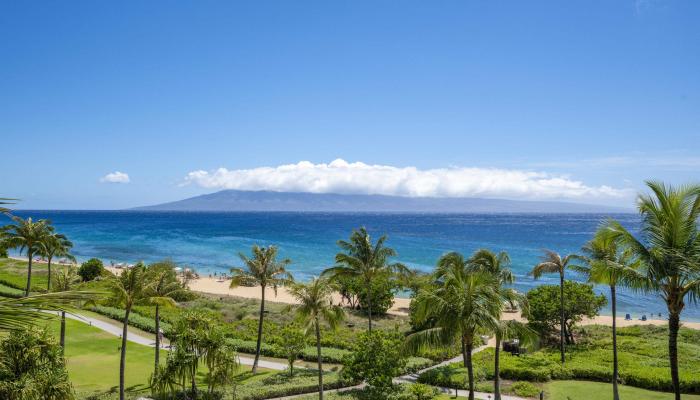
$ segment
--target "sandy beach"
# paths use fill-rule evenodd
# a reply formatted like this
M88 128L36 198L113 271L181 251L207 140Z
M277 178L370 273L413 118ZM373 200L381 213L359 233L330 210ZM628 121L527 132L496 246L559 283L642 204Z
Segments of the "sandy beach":
M189 282L189 288L194 291L210 294L232 296L251 299L261 299L261 291L259 286L230 288L228 280L222 280L212 277L200 277ZM289 304L296 304L295 299L291 296L286 288L278 288L276 295L272 288L267 288L265 297L267 301ZM663 326L667 325L667 321L662 319L648 319L644 321L640 320L638 315L633 315L631 320L625 320L623 316L617 318L617 326L622 327L638 325L652 325ZM411 299L396 297L393 305L387 313L395 315L407 316ZM613 320L612 316L602 315L591 319L586 317L580 325L592 325L597 324L611 326ZM503 319L525 321L518 313L504 313ZM683 326L700 330L700 322L681 321ZM109 266L104 267L111 272L118 275L122 270ZM334 298L335 304L341 304L341 296L337 293ZM10 257L19 260L26 261L26 258ZM618 313L624 316L624 310Z
M260 287L238 287L234 289L229 288L229 281L225 280L219 282L216 278L202 277L198 279L190 281L189 285L190 289L195 291L212 294L233 296L252 299L261 299L261 291ZM290 304L295 304L295 300L285 288L279 288L276 297L274 292L271 288L267 288L265 298L269 301ZM667 321L659 319L648 319L644 321L639 320L639 316L633 316L634 318L628 321L621 317L617 317L617 326L621 327L637 325L667 325ZM393 305L388 312L389 314L407 316L411 299L395 297ZM603 315L591 319L587 318L580 323L583 325L589 325L598 324L612 326L613 317ZM523 320L519 313L504 313L503 320ZM695 329L700 329L700 322L690 322L682 321L683 326ZM334 300L338 305L341 301L341 295L335 295Z

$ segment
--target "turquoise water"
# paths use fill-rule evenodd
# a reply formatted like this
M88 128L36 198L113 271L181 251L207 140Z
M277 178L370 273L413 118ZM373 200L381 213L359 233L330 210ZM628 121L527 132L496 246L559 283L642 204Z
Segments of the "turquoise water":
M135 262L141 260L148 262L169 258L178 263L196 268L200 273L227 272L231 266L240 266L238 252L248 252L253 244L265 245L274 244L280 248L281 255L292 260L291 270L297 279L303 280L318 274L333 263L337 240L347 238L353 228L364 226L375 236L388 234L388 245L398 250L397 260L420 270L430 271L441 254L455 250L467 255L480 248L488 248L496 251L505 250L510 254L513 269L517 276L517 289L524 291L542 283L558 283L557 277L551 276L535 281L525 275L539 259L543 247L563 253L576 252L592 235L598 225L606 216L591 214L468 214L461 215L407 214L271 213L207 213L116 211L17 211L18 216L49 219L75 243L74 253L80 260L98 256L106 262ZM622 290L618 299L620 312L635 315L665 313L665 308L657 296L636 294ZM633 231L638 229L639 219L636 214L620 214L612 216ZM689 306L685 316L689 319L700 320L700 311L697 306ZM571 279L581 279L572 272L568 272ZM607 294L606 287L596 289Z

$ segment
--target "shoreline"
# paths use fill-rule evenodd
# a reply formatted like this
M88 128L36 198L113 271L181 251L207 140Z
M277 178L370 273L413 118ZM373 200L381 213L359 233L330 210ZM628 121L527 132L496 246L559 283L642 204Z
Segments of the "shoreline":
M241 286L234 289L229 288L229 281L225 280L221 281L214 278L204 277L200 277L189 282L189 288L194 291L209 294L230 296L251 299L260 300L261 296L261 290L260 286L248 287ZM286 288L280 287L276 296L274 292L271 288L266 288L265 296L268 301L287 304L296 304L295 299L291 296ZM654 319L648 319L644 321L637 319L625 320L624 317L616 317L616 326L623 327L638 325L651 325L662 326L667 325L668 320ZM407 298L394 297L394 303L387 313L392 315L401 316L407 316L411 299ZM578 325L601 325L612 326L613 318L608 315L600 315L593 318L584 318ZM518 312L514 313L504 313L502 320L512 320L525 321ZM681 321L682 326L694 329L700 330L700 322L686 321ZM336 293L333 297L334 303L341 304L341 296Z
M260 300L261 296L261 290L259 286L240 286L234 289L229 288L229 281L207 276L201 276L200 278L191 280L188 287L194 291L208 294L230 296L249 299ZM296 304L295 300L285 287L279 287L276 296L272 288L266 288L265 298L269 301L286 304ZM624 327L638 325L648 325L663 326L667 325L668 320L650 318L645 321L635 318L626 321L623 317L616 317L616 323L617 327ZM411 300L408 298L394 297L394 302L387 314L407 317ZM609 315L600 315L594 318L584 318L578 325L592 325L597 324L601 325L612 326L613 317ZM700 330L700 322L681 320L681 326ZM513 320L524 321L519 313L503 313L503 320ZM338 294L333 294L333 303L342 305L342 297ZM121 270L110 266L105 266L106 270L118 275ZM26 262L26 258L11 256L7 258ZM73 264L62 264L58 262L51 262L56 265L75 265ZM35 263L46 264L46 261L34 261Z

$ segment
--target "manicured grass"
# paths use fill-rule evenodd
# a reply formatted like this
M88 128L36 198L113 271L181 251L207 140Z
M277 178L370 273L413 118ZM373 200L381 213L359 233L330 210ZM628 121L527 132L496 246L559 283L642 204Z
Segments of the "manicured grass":
M612 399L612 385L598 382L578 381L552 381L544 385L545 395L546 400L587 400L591 399L602 400ZM619 386L620 397L624 400L670 400L674 398L673 394L646 390L627 386ZM686 394L681 397L688 400L700 400L700 396L696 395L688 395Z
M67 319L66 324L66 345L65 352L69 376L80 399L89 395L108 392L118 387L119 381L119 375L120 339L99 329L78 321ZM154 349L149 347L129 342L127 346L127 366L125 374L126 384L130 391L136 392L148 386L148 380L154 368ZM58 337L60 330L60 322L56 319L48 324L51 333ZM161 350L161 360L165 360L167 351Z
M22 261L8 258L0 259L0 283L18 289L26 289L27 270L28 266L27 261ZM32 291L45 291L47 286L47 278L48 272L46 264L34 262L32 266ZM52 269L55 267L52 264Z

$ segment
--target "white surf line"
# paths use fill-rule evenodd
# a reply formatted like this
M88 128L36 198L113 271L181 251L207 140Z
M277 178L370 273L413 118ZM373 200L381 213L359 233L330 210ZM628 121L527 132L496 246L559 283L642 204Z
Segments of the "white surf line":
M95 318L79 314L74 314L66 313L66 317L68 318L88 324L110 334L121 338L123 326L117 325ZM150 347L155 347L155 340L140 335L129 331L126 339L131 342ZM286 370L288 366L286 364L260 359L258 363L258 367L276 370ZM240 364L245 365L252 366L255 359L239 356L239 360ZM169 350L168 346L162 343L162 349Z

